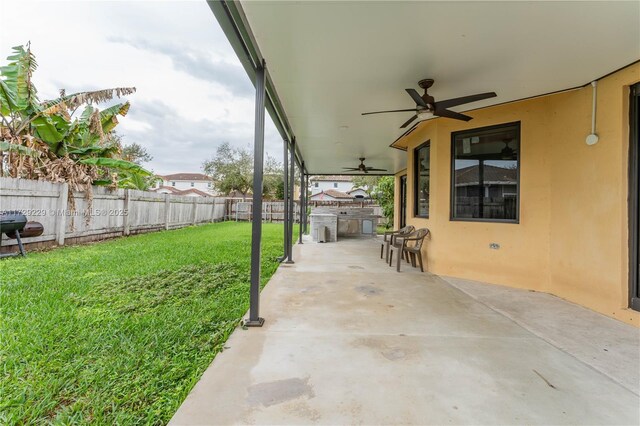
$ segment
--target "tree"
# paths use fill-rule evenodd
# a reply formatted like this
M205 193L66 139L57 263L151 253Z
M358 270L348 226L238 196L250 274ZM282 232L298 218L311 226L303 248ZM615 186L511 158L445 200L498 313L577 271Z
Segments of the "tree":
M217 148L215 157L210 160L205 161L202 166L205 174L211 177L216 190L223 194L227 195L235 190L244 196L248 193L252 185L252 177L253 159L251 154L245 149L233 148L228 142L224 142Z
M130 144L122 146L122 151L121 155L122 159L132 162L139 165L152 161L153 157L145 148L135 142Z
M354 176L352 180L355 187L363 188L369 196L372 196L372 193L378 184L381 177L379 176L368 176L365 175L361 176Z
M394 176L384 176L379 178L375 191L373 191L373 197L378 203L381 206L383 214L387 219L386 228L392 227L394 214L394 192L395 180Z
M148 176L152 174L135 163L119 158L119 146L110 135L118 123L117 116L126 116L130 106L129 102L119 103L101 111L93 105L134 93L136 88L127 87L75 93L68 96L62 89L59 98L40 102L32 78L37 66L29 44L12 48L14 53L7 58L8 64L0 68L0 154L3 175L68 183L71 190L86 191L87 197L91 199L91 184L118 186L118 174ZM82 113L76 116L76 111L84 105ZM69 197L71 204L74 197Z
M274 158L267 154L265 161L263 175L263 197L267 199L284 199L284 170L283 165Z
M141 166L145 162L151 161L153 158L144 147L136 143L125 145L123 142L123 137L114 130L108 135L111 139L118 147L118 158L137 164ZM118 178L118 187L126 189L133 189L146 191L154 187L158 183L163 180L155 175L144 175L137 173L132 173L125 171L120 171Z
M245 197L253 187L253 163L254 159L252 151L248 148L234 148L228 142L224 142L217 148L215 157L204 162L202 167L205 174L211 177L216 190L227 196L235 190ZM278 194L278 188L283 178L283 165L267 154L265 160L263 175L263 197L269 199L276 198Z

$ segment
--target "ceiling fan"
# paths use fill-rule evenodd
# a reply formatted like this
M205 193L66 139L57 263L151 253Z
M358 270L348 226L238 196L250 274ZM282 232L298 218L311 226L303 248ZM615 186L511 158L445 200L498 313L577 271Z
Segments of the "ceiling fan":
M436 102L434 98L428 94L428 90L434 83L434 79L423 79L418 82L419 86L424 89L424 95L420 96L418 92L413 88L404 90L409 94L416 104L416 108L361 113L364 115L397 112L408 112L412 111L416 113L399 128L405 128L415 120L419 118L422 120L433 117L445 117L459 120L468 121L473 118L450 110L448 108L497 96L495 92L490 92L450 99L442 101Z
M368 173L371 171L387 171L386 169L382 169L370 167L367 167L364 163L365 159L366 158L363 157L359 158L360 162L359 166L355 168L349 168L343 167L344 170L351 171L360 171L364 173Z
M512 160L516 159L516 157L515 150L508 145L511 141L511 139L510 138L506 138L501 141L505 143L505 147L501 150L501 159L504 160Z

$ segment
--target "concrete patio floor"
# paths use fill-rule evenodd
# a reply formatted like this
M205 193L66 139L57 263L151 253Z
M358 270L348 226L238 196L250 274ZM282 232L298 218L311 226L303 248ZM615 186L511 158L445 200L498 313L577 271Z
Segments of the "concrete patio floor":
M368 239L325 244L307 243L295 246L295 265L282 265L262 292L261 314L266 320L264 328L237 329L172 419L172 425L219 424L599 424L640 424L640 330L566 302L554 296L420 273L405 263L400 274L379 259L379 240Z

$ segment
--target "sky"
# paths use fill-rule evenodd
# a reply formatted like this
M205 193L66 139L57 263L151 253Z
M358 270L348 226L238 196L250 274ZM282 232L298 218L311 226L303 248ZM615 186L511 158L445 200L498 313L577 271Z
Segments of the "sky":
M120 118L117 129L125 144L137 143L146 148L154 159L144 166L159 174L186 172L202 172L202 161L212 157L220 143L227 142L236 147L253 147L254 119L254 88L205 1L54 1L0 0L0 64L4 64L12 46L30 43L38 64L34 79L41 100L56 98L61 88L68 92L135 86L138 92L125 98L132 103L128 115ZM279 161L282 157L282 140L267 113L265 132L265 151Z

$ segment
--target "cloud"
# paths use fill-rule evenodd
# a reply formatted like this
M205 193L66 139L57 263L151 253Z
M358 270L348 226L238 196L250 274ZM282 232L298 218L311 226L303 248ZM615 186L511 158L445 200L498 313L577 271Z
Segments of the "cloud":
M254 92L253 87L239 61L229 62L221 58L216 58L211 54L195 49L189 48L165 41L161 43L153 42L143 39L130 39L119 36L111 36L106 39L114 43L121 43L139 49L167 56L177 70L184 72L196 78L209 82L213 81L223 86L236 96L247 97L252 97Z
M169 106L161 101L153 102L140 101L133 103L128 116L120 121L131 119L137 123L154 123L151 127L141 128L122 126L122 134L126 143L138 143L146 148L154 158L153 164L148 165L158 173L166 173L184 171L196 172L201 170L202 163L214 155L218 146L224 142L229 142L232 146L253 148L253 125L249 126L245 123L218 120L214 121L203 119L195 120L175 114ZM265 150L280 161L282 154L282 141L274 125L270 123L265 128Z
M136 86L137 93L119 101L129 100L132 104L128 115L119 119L118 132L122 134L124 143L136 142L147 148L155 159L145 166L159 173L198 172L203 161L215 154L217 146L225 141L237 147L253 146L254 116L254 91L250 81L205 1L189 2L49 2L22 0L0 0L2 11L7 16L28 17L29 25L25 25L25 19L6 19L0 30L0 57L8 55L12 46L31 40L39 65L34 77L41 99L56 98L61 87L70 92L122 86ZM265 151L279 160L282 156L282 141L268 114L265 125ZM56 22L56 31L51 31L51 22Z

